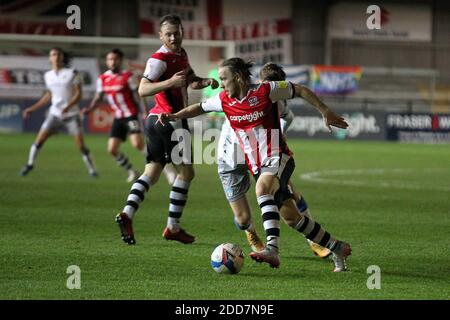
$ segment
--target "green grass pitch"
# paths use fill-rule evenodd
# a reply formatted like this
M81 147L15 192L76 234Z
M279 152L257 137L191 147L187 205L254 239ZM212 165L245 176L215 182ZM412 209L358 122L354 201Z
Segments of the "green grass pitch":
M163 239L161 235L167 218L169 188L164 179L151 189L136 216L134 223L137 245L130 247L121 241L114 217L122 208L130 188L125 173L106 153L106 136L87 136L86 140L98 166L100 177L96 180L89 176L71 138L63 135L51 138L41 151L35 169L25 178L17 174L26 161L34 134L9 135L1 134L0 183L0 299L414 299L449 299L450 245L450 149L448 145L424 145L370 142L292 140L288 143L295 154L296 166L293 181L303 193L316 220L337 237L351 243L354 252L348 261L350 272L333 274L331 260L321 260L313 256L303 237L282 223L281 230L281 267L275 270L264 264L257 264L248 257L249 250L243 233L236 230L216 172L216 165L195 165L196 177L189 192L189 200L182 219L183 226L198 239L192 246ZM242 247L246 255L244 267L238 275L218 275L210 268L210 253L221 242L234 242ZM69 275L66 271L71 264L81 268L81 290L70 290L65 286ZM369 290L367 268L373 265L380 267L381 288ZM261 219L252 188L249 194L254 212L254 220L260 235L264 235ZM141 171L145 160L126 143L123 149Z

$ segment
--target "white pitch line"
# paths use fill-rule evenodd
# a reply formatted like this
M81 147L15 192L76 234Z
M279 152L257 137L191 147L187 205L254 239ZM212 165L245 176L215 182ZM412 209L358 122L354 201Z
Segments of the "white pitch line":
M392 182L381 182L369 181L349 180L344 178L338 180L327 177L328 176L340 176L344 177L348 175L374 175L390 173L395 173L418 172L418 169L413 169L395 168L391 169L375 168L369 169L349 169L331 170L308 172L300 175L300 179L316 183L333 184L348 186L378 187L385 188L393 188L406 189L421 190L425 189L443 191L450 191L450 186L426 186L418 183L398 181ZM422 173L441 172L449 171L449 169L442 169L438 168L430 169L422 169Z

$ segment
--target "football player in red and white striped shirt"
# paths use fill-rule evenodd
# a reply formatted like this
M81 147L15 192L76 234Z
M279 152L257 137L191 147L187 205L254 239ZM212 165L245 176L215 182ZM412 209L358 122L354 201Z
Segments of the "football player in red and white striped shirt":
M142 201L146 192L157 183L161 173L166 166L175 160L182 160L178 163L174 163L178 173L174 182L169 197L170 203L167 224L162 236L168 240L174 240L184 243L191 243L195 241L195 237L187 233L180 225L180 221L187 199L189 187L194 175L192 160L188 155L183 154L181 159L172 159L172 151L178 142L172 140L172 134L176 135L175 129L182 128L189 130L186 120L175 121L165 126L158 123L158 115L162 113L169 113L178 111L187 106L187 84L193 89L202 89L208 86L215 88L219 86L218 82L211 78L201 78L196 76L190 65L186 51L181 46L183 38L183 29L180 18L175 15L168 15L161 18L159 35L163 44L159 50L150 57L139 86L139 96L155 96L155 105L149 112L145 125L145 132L147 139L147 164L144 172L132 186L126 204L121 213L117 215L116 220L121 230L122 238L126 243L131 244L135 243L132 225L132 220Z
M83 109L83 113L87 114L96 108L105 95L111 108L114 110L114 118L108 142L108 152L116 161L118 165L125 169L128 173L127 181L132 182L139 176L138 172L132 168L132 165L127 156L120 152L120 146L122 142L126 141L128 134L130 139L131 144L138 150L145 153L144 144L139 116L141 109L138 101L137 90L138 85L136 80L131 71L122 70L123 52L119 49L113 49L106 55L106 63L108 70L98 77L96 93L88 108Z
M250 187L251 182L249 177L248 168L244 160L245 158L235 134L227 119L222 126L220 136L218 143L218 173L226 196L234 215L234 222L238 229L245 231L247 239L253 251L260 251L264 249L264 243L259 237L252 221L252 215L249 202L246 194ZM300 193L294 191L294 186L289 183L295 201L300 212L297 213L280 208L280 214L286 224L293 228L298 224L298 215L302 214L311 219L311 214L305 199ZM261 69L259 75L259 81L286 81L286 75L282 67L274 63L267 63ZM294 115L288 105L286 100L281 100L277 102L280 115L280 130L285 137L286 131L293 119ZM311 249L315 255L324 258L331 254L330 250L319 245L307 239Z
M163 114L159 117L162 122L190 118L211 111L224 111L231 125L235 132L245 156L248 167L257 180L255 189L258 203L261 209L264 228L266 232L267 242L266 248L259 252L253 252L249 255L256 261L269 263L272 267L279 267L280 262L278 254L280 230L279 225L280 215L278 209L282 206L294 212L299 212L288 186L288 182L293 172L295 165L291 153L280 132L280 122L277 101L297 97L303 98L312 104L323 116L326 125L331 131L331 126L342 128L349 127L344 119L333 112L312 92L306 87L283 81L277 81L265 82L258 85L252 85L250 81L252 64L244 62L241 58L233 58L224 61L219 68L219 77L224 91L206 101L192 105L174 114ZM306 216L298 215L298 223L295 228L309 239L332 251L335 267L334 272L346 271L346 258L351 252L350 245L333 237L316 222Z

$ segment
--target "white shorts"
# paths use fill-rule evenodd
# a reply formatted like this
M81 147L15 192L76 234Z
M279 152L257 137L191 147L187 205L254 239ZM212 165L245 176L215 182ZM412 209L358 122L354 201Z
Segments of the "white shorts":
M83 133L81 118L79 114L63 119L62 119L53 115L49 114L43 124L42 123L41 129L49 132L52 134L58 133L65 129L66 132L71 135L77 135Z
M228 121L226 120L222 126L221 133L218 143L218 172L226 197L229 202L233 202L243 197L249 189L251 184L248 169L243 152L237 141L235 134Z
M229 172L225 163L222 167L219 162L219 175L224 191L226 197L229 202L233 202L243 197L249 189L251 184L247 165L240 165L234 168L229 168Z
M249 189L251 184L248 166L245 161L245 157L243 152L232 129L226 121L222 127L221 133L218 144L218 172L226 197L229 202L233 202L244 196ZM260 174L267 173L275 175L280 179L280 189L276 192L275 197L278 206L280 207L285 200L292 197L292 192L288 184L291 176L295 168L295 163L293 158L287 154L281 152L281 154L265 159L260 170L260 173L254 178L258 178Z

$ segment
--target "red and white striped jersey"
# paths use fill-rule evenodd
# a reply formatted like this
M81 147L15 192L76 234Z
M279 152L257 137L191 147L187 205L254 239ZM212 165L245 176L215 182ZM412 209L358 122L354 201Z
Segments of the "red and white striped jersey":
M176 53L169 50L163 45L160 49L151 56L148 61L143 76L150 81L155 82L163 81L171 78L176 73L183 70L189 70L191 69L186 51L182 48L180 52ZM184 108L182 88L174 88L155 94L155 106L148 112L152 114L169 113L174 113Z
M105 93L108 101L115 113L115 118L119 119L137 115L139 111L139 107L133 95L133 91L137 90L136 78L135 80L131 71L121 71L118 73L113 73L110 69L99 76L97 80L97 87L96 91L99 93Z
M291 83L283 81L278 81L274 82L266 82L250 88L246 96L242 99L231 98L223 91L215 96L201 103L201 107L205 112L214 111L223 111L228 119L232 128L235 132L241 147L244 152L246 162L251 172L255 175L260 172L261 167L267 167L276 166L280 160L282 153L289 155L292 154L282 136L280 128L280 118L277 104L275 102L281 100L290 99L294 97L294 90Z

